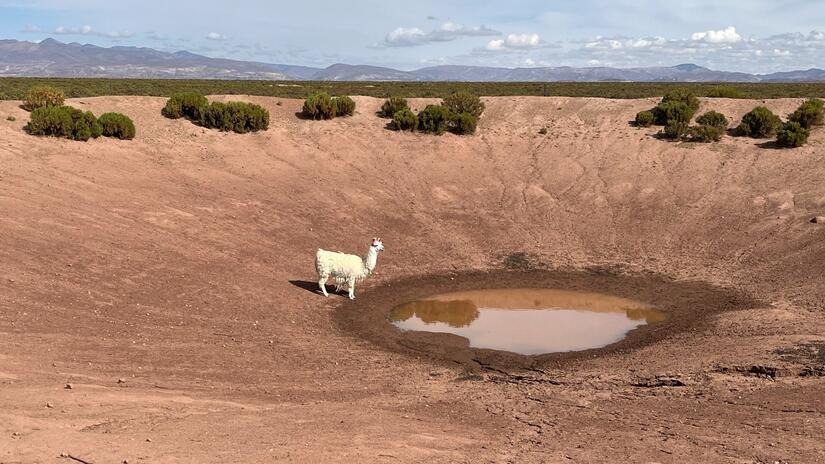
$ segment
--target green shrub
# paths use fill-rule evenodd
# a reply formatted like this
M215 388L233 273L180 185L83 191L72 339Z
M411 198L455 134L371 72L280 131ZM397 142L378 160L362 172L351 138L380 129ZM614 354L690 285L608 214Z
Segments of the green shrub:
M395 113L392 118L392 125L396 130L405 131L414 131L418 125L418 117L408 108L403 108Z
M670 121L689 122L697 111L700 105L698 98L691 92L687 89L677 88L665 94L661 101L652 111L656 125L667 125Z
M193 121L198 121L201 119L203 110L208 106L208 101L206 97L196 92L187 92L183 93L176 93L171 96L162 110L162 114L167 118L176 119L183 117Z
M353 115L356 105L354 101L350 97L346 96L340 96L332 99L333 106L334 110L334 117L343 116L349 116Z
M477 117L469 113L461 113L454 116L450 125L453 132L460 135L471 134L475 133L477 126Z
M204 111L200 122L204 127L211 128L215 128L224 131L233 131L237 133L242 133L253 132L267 129L269 124L269 115L268 111L259 105L251 103L232 101L227 103L219 102L212 102Z
M635 120L636 126L641 127L649 127L653 125L655 118L653 112L648 110L637 113Z
M825 112L823 100L816 98L807 100L796 110L788 118L790 122L796 122L806 129L810 129L815 125L822 125L825 118Z
M443 99L442 105L454 114L458 114L467 113L478 118L481 116L485 108L485 106L478 96L464 92L452 94Z
M702 115L697 118L696 122L700 125L709 126L720 129L723 131L727 129L729 122L726 117L722 114L718 112L714 111L708 111Z
M672 120L665 126L660 134L664 138L678 140L685 136L689 133L689 126L688 122Z
M130 140L134 138L136 134L135 126L132 120L127 116L120 113L115 113L111 112L102 114L98 119L99 122L102 128L102 135L108 137L114 137L123 140Z
M30 121L24 128L29 134L62 137L77 140L85 141L91 138L97 138L102 134L103 128L92 112L84 112L78 109L67 106L59 106L57 107L41 107L32 111Z
M443 134L448 128L449 124L453 118L449 109L441 105L427 105L418 115L418 126L420 131L425 132L430 132L439 135Z
M679 101L670 101L660 103L653 111L655 122L660 125L666 125L674 122L689 123L695 112L686 103Z
M408 109L408 104L406 99L402 97L389 97L383 104L381 108L380 115L386 118L394 118L395 114L401 110Z
M781 147L794 148L803 146L806 142L810 134L810 130L801 125L799 122L793 121L788 121L777 133L777 142Z
M720 141L725 132L725 128L711 125L703 124L689 128L689 136L692 141L701 142L716 142Z
M26 110L32 111L38 108L63 106L65 98L63 90L48 86L35 86L27 91L23 105Z
M303 107L303 112L305 116L314 119L331 119L335 117L335 108L332 99L328 93L324 92L320 92L308 96L305 101Z
M755 108L748 113L744 115L740 124L737 128L737 132L741 135L756 138L766 138L774 135L781 126L781 119L763 105Z
M724 85L720 85L712 88L706 92L706 97L717 98L727 98L740 99L746 96L738 89L736 87Z

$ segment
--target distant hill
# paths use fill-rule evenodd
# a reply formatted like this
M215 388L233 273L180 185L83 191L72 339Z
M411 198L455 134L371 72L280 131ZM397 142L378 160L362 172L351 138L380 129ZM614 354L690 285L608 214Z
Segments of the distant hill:
M155 50L150 48L117 46L109 48L77 43L63 43L53 39L46 39L39 43L13 40L0 40L0 76L154 78L246 79L271 80L385 81L464 81L487 82L601 82L629 81L638 82L825 82L825 69L815 69L781 72L763 75L713 70L693 64L685 64L669 67L614 68L608 67L557 67L511 68L447 65L421 68L413 71L403 71L385 67L361 65L337 64L322 68L212 58L184 51L172 53Z

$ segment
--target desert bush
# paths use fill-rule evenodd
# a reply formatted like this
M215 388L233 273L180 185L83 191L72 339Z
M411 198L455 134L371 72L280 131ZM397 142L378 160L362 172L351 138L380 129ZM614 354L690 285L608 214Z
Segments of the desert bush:
M652 111L654 118L655 124L662 125L667 125L670 121L689 122L698 109L700 105L698 98L691 92L687 89L677 88L665 94L661 101Z
M99 122L102 128L102 135L108 137L114 137L123 140L130 140L134 138L136 134L135 126L132 120L128 116L118 113L111 112L102 114L98 119Z
M346 96L340 96L332 99L335 117L342 116L349 116L353 115L356 105L354 101L350 97Z
M805 129L809 129L816 125L822 125L825 118L825 112L823 100L816 98L808 99L788 117L788 121L797 123Z
M688 134L691 141L702 142L716 142L720 141L725 132L725 128L706 124L700 124L700 125L689 128Z
M641 127L649 127L653 125L655 118L653 112L648 110L637 113L635 120L636 126Z
M696 119L697 124L704 126L708 126L720 129L723 131L727 129L729 122L726 117L722 114L718 112L714 111L708 111Z
M695 112L694 110L685 103L680 101L671 100L671 101L660 103L653 111L655 123L661 125L666 125L674 122L689 123Z
M678 140L686 136L689 132L689 126L688 122L681 121L675 120L671 120L665 126L660 134L661 137L669 139Z
M443 99L442 105L454 114L458 114L467 113L478 118L481 116L485 108L484 104L477 95L464 92L452 94Z
M32 111L30 120L24 128L28 134L61 137L84 141L90 138L98 138L102 133L102 126L92 112L84 112L78 109L67 106L58 106L56 107L41 107Z
M740 99L746 96L737 88L732 86L721 85L712 88L707 91L705 95L712 98L727 98Z
M381 108L380 115L386 118L394 118L395 114L400 111L409 108L406 98L394 96L387 99L383 104Z
M215 128L224 131L233 131L237 133L242 133L253 132L267 129L269 124L269 115L268 111L259 105L251 103L245 102L230 101L225 103L221 102L212 102L203 112L200 123L205 127L210 128Z
M162 110L163 116L173 119L184 117L193 121L198 121L201 119L203 110L209 105L208 101L206 97L196 92L185 92L183 93L176 93L171 96Z
M474 134L476 130L478 118L470 113L461 113L454 116L449 126L454 133L462 135L470 134Z
M747 136L755 138L766 138L774 135L781 126L781 119L763 105L755 108L748 113L744 115L740 124L737 128L737 133L743 136Z
M303 112L305 116L314 119L331 119L335 117L335 108L332 99L328 93L324 92L320 92L308 96L305 101L303 107Z
M777 133L777 142L781 147L792 148L804 146L810 134L810 130L801 125L799 122L793 121L788 121Z
M405 131L414 131L418 125L418 117L408 108L404 108L395 113L392 118L392 125L396 130Z
M449 109L441 105L427 105L418 115L418 126L420 131L425 132L430 132L439 135L443 134L447 129L453 117Z
M35 86L28 90L26 93L23 106L27 111L32 111L38 108L62 106L64 104L65 96L62 90L49 86Z

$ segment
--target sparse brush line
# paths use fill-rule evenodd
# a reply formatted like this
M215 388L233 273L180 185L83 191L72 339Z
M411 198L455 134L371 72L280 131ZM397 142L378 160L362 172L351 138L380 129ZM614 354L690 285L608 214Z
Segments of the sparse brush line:
M372 82L214 80L79 78L39 78L5 77L0 79L0 100L22 100L31 86L48 85L62 89L67 98L120 95L129 96L168 96L181 92L197 92L207 95L242 95L269 96L302 99L313 93L326 92L332 95L355 95L385 98L391 96L414 98L422 97L441 98L457 92L467 92L482 96L549 96L614 98L619 99L661 97L674 88L689 88L698 96L754 99L800 97L825 97L825 83L724 83L724 91L720 91L720 83L700 83L578 82Z

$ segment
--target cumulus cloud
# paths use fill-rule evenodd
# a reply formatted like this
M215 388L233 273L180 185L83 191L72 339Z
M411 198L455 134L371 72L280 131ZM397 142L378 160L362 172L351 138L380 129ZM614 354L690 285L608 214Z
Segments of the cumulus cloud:
M538 34L532 33L530 34L509 34L505 37L500 39L494 39L489 41L484 48L484 52L503 53L522 52L544 48L548 48L552 46L542 40Z
M387 34L381 46L388 47L408 47L424 45L439 42L448 42L463 37L496 36L501 35L500 32L483 25L479 26L469 26L449 21L447 21L434 30L426 31L416 27L399 27Z
M734 26L730 26L725 29L714 31L714 30L692 33L691 39L694 41L699 41L709 43L734 43L741 42L743 39Z
M224 35L220 33L214 32L210 32L206 35L206 39L214 41L222 41L227 40L227 36Z
M36 33L41 31L41 28L35 25L27 24L26 24L22 30L21 32L28 33Z
M94 36L117 39L120 38L129 38L134 36L134 34L128 31L99 31L88 25L86 25L79 27L70 27L60 26L54 29L53 33L60 35L75 35Z

